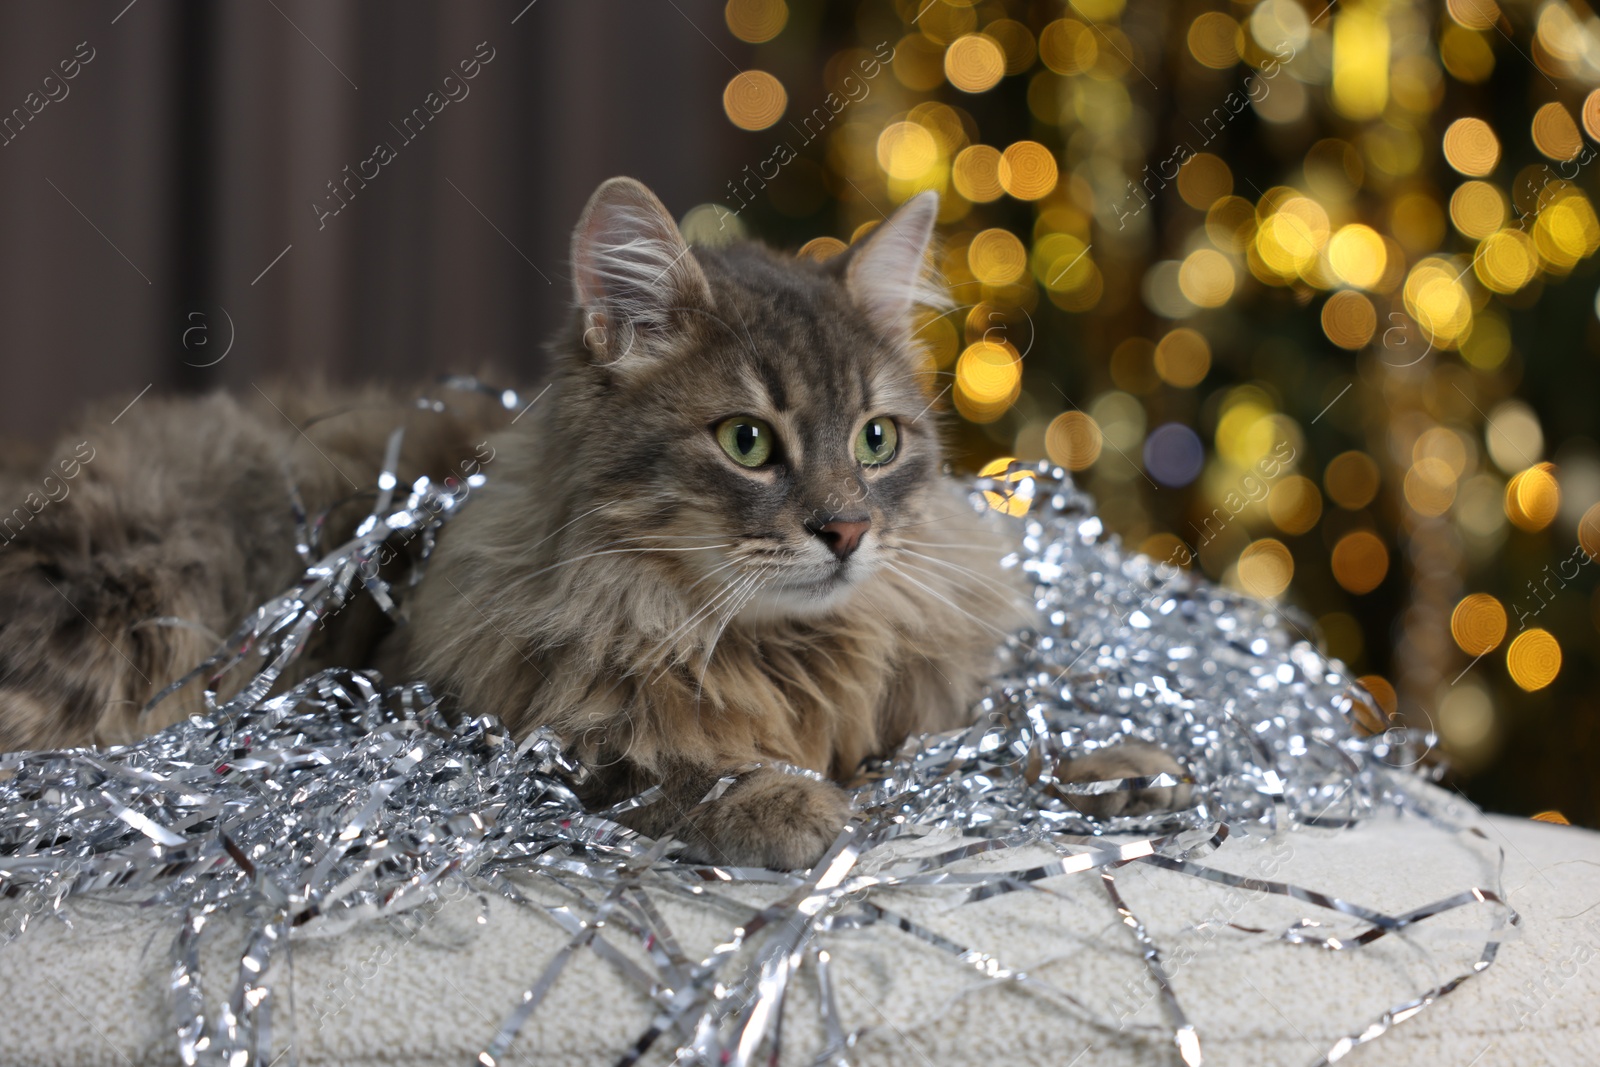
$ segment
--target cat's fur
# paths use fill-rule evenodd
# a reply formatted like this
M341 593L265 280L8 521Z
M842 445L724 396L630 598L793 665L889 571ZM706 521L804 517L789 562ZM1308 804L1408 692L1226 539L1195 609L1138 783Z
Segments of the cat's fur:
M546 724L565 736L592 770L587 800L602 805L660 783L662 798L623 817L647 834L675 833L702 860L792 867L812 863L835 838L849 810L837 785L783 770L782 763L848 781L864 758L886 752L911 733L961 725L1004 633L1024 621L1025 595L998 562L1007 545L996 516L978 514L942 470L929 373L911 330L913 306L934 298L923 274L938 199L920 195L847 253L821 265L748 244L690 250L661 204L639 183L617 178L599 188L574 233L575 323L554 345L550 388L523 418L489 439L488 483L447 528L408 614L376 655L391 680L420 676L462 711L496 713L520 734ZM374 482L386 433L402 419L409 428L402 477L458 475L498 418L490 404L458 403L442 417L375 392L352 400L296 393L140 404L112 425L90 422L67 441L90 440L95 452L68 498L42 509L0 553L0 746L122 741L188 710L176 700L140 718L141 704L204 655L247 609L288 585L300 571L284 469L313 513ZM776 460L754 471L734 462L716 441L715 426L730 416L757 416L777 432ZM308 666L364 662L375 630L353 606ZM870 419L893 419L900 441L892 462L864 467L853 452L856 433ZM364 498L334 509L329 544L337 543L364 511ZM1177 768L1159 752L1128 764L1137 774ZM721 776L740 778L719 800L698 803ZM861 538L853 553L838 551L841 528Z

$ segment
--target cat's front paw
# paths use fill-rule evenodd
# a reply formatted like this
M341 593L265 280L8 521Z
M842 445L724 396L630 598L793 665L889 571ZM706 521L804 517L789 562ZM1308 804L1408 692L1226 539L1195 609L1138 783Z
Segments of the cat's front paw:
M1058 763L1056 778L1062 783L1080 783L1132 778L1145 778L1165 774L1180 779L1187 773L1174 758L1157 745L1139 741L1129 741ZM1171 786L1154 785L1143 788L1089 794L1051 790L1077 810L1096 818L1139 815L1151 812L1177 810L1188 806L1191 794L1190 784L1181 781Z
M832 783L761 768L733 786L724 796L707 804L684 837L689 847L687 858L701 862L735 866L757 866L786 870L811 868L837 839L850 815L850 803L844 791Z

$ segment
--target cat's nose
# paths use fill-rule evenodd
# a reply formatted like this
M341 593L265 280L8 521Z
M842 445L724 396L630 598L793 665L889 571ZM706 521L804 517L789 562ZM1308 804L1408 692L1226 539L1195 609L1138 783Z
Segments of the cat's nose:
M816 525L808 523L807 528L818 537L822 538L834 555L842 561L854 553L871 524L868 518L857 519L831 519Z

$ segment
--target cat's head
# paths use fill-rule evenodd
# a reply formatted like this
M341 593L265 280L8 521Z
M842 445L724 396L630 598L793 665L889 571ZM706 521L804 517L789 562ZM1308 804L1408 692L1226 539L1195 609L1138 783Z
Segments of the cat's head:
M915 338L914 310L944 297L928 282L927 259L939 199L931 192L913 198L848 251L822 264L744 242L716 248L690 247L659 200L639 182L618 177L599 186L574 232L572 254L579 325L564 347L563 431L609 535L629 532L631 546L680 574L695 596L751 618L808 616L840 606L875 573L892 564L894 532L930 521L930 508L949 510L950 498L935 493L941 465L931 369Z

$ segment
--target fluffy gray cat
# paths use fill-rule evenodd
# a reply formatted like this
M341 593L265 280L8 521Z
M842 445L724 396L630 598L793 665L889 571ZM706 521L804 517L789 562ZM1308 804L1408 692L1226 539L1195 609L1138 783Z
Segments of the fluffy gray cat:
M0 746L13 747L117 742L163 726L194 708L194 685L143 713L144 702L201 659L247 610L294 582L303 567L285 475L337 544L364 514L389 430L407 425L402 478L486 469L489 480L445 531L403 624L391 633L361 599L334 619L299 670L375 663L391 681L422 678L461 712L496 714L518 733L552 726L593 770L586 799L599 806L659 783L662 798L623 817L647 835L674 834L702 861L794 867L812 864L836 837L850 810L839 784L911 734L961 726L1006 634L1028 618L1017 574L998 565L1010 538L999 515L977 513L943 469L930 376L912 329L915 306L941 300L924 270L938 201L922 193L846 253L822 264L746 243L690 250L663 205L637 181L613 178L595 192L572 237L575 318L553 346L549 391L515 426L489 402L458 402L439 415L382 389L346 396L305 388L140 404L115 424L90 417L56 451L78 457L68 492L0 528ZM1179 770L1159 749L1124 745L1062 770L1078 780ZM1096 798L1100 814L1181 802L1181 791L1161 788ZM20 500L43 474L11 470L0 488ZM724 775L739 777L719 800L698 803Z

